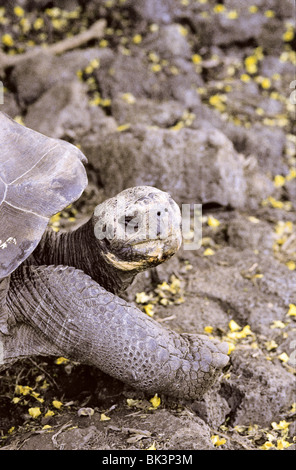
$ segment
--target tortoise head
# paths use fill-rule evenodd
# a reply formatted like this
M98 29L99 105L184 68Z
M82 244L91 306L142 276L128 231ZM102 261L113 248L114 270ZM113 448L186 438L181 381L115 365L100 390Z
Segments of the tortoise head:
M181 234L181 214L179 208L170 195L156 188L147 186L140 186L127 189L96 207L92 221L95 235L101 246L103 255L108 263L123 271L141 271L147 268L155 266L170 258L180 247L182 239Z

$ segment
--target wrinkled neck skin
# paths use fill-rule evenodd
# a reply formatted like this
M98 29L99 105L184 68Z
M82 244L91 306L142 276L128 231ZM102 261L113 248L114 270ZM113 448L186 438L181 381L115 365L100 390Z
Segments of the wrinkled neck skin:
M132 271L121 271L115 268L105 260L102 253L105 249L104 245L95 237L91 218L87 223L72 232L60 233L53 232L51 229L47 230L34 252L31 256L26 264L45 265L60 265L71 266L80 269L108 291L115 294L119 294L126 290L133 280L137 273L136 270Z

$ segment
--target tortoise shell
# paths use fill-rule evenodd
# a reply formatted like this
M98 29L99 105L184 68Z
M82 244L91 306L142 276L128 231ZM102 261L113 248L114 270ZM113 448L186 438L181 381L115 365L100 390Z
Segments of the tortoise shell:
M61 210L74 201L79 198L87 184L87 177L83 163L87 160L80 150L70 143L57 139L50 138L17 123L5 114L0 111L0 279L6 277L18 267L33 251L39 242L46 228L50 217Z

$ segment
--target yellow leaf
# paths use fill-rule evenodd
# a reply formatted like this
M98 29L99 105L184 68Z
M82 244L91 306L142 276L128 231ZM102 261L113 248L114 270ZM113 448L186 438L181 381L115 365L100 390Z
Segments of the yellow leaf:
M286 327L285 323L281 322L283 321L278 320L274 320L270 327L272 329L278 328L282 329Z
M64 364L68 362L69 362L69 360L63 357L58 357L60 358L57 358L55 362L57 365Z
M220 438L219 435L212 435L211 438L212 443L217 447L222 445L226 443L226 439L224 438Z
M96 58L95 58L91 60L89 65L94 69L98 68L100 65L100 60Z
M139 292L141 293L136 293L136 303L138 303L143 304L148 302L151 298L151 296L146 294L145 292Z
M159 55L152 51L148 54L150 60L155 63L159 62L160 58Z
M107 47L109 43L108 42L106 39L102 39L101 41L100 39L99 46L99 47L103 48Z
M182 121L180 121L178 122L173 126L169 128L172 130L175 131L182 129L184 127L184 123Z
M241 81L246 82L244 83L248 83L251 79L251 77L247 74L243 73L245 74L242 74L240 77Z
M285 183L285 177L281 175L276 175L274 179L274 186L277 187L282 187Z
M107 416L103 413L101 413L100 417L100 421L107 421L111 419L111 418Z
M178 29L181 35L183 36L187 36L188 34L188 29L182 25L180 24L178 24Z
M284 420L282 420L278 423L274 422L271 423L272 428L276 430L287 430L289 428L290 424L290 423Z
M230 19L234 19L238 18L238 12L235 10L231 10L227 13L227 17Z
M44 24L44 22L43 18L37 18L34 22L33 24L33 28L37 31L43 28Z
M287 362L289 361L289 357L284 351L282 354L277 357L283 362Z
M20 17L24 16L24 12L25 13L23 8L19 6L15 6L14 9L14 14L19 17Z
M138 407L142 402L141 400L133 399L127 399L126 402L127 400L127 405L131 407L133 406Z
M158 396L158 394L155 394L154 397L153 397L149 400L151 403L153 407L153 408L157 408L159 407L161 403L161 399Z
M146 314L151 317L154 315L154 305L150 303L151 304L144 305L144 307L143 308Z
M270 340L270 341L265 342L265 346L268 351L270 351L277 348L278 346L278 345L274 340Z
M233 320L232 319L229 323L229 327L232 332L240 330L242 328Z
M209 216L207 222L209 226L214 227L218 227L220 225L220 221L212 216Z
M215 251L213 249L209 248L208 248L204 251L203 255L206 256L211 256L215 254Z
M293 403L291 408L290 413L295 413L296 411L296 403Z
M2 41L3 45L7 46L8 47L12 47L14 45L14 41L11 35L7 33L2 36Z
M260 445L260 449L265 450L270 450L268 449L273 448L275 447L273 443L269 441L266 441L261 447Z
M29 408L28 412L31 417L35 419L36 418L41 415L41 411L39 407L32 407L34 408Z
M121 96L121 97L126 103L130 104L134 104L136 101L136 99L132 93L123 93Z
M289 304L289 309L287 313L288 316L296 316L296 305L294 304Z
M271 18L275 16L275 12L274 11L269 9L270 10L266 10L264 13L264 14L267 18Z
M32 389L33 391L32 387L19 385L16 385L15 389L15 393L24 395L25 396L31 393Z
M249 56L247 57L246 57L245 61L244 61L246 69L249 72L247 73L253 74L257 72L257 57L255 56Z
M58 409L62 409L61 408L63 405L63 403L57 400L53 400L52 403L53 406Z
M129 123L125 123L127 124L123 124L117 127L117 132L122 132L129 129L131 126L131 124Z
M150 31L153 32L157 32L159 29L159 25L154 23L150 25Z
M202 58L199 54L196 54L192 55L192 61L194 64L198 64L202 62Z
M22 399L18 397L14 397L12 400L12 403L16 404Z
M229 342L228 343L227 341L228 345L229 348L227 353L229 356L234 349L235 349L235 345L233 343Z
M257 218L253 216L249 216L248 219L250 222L256 224L260 222L261 221Z
M286 448L288 448L288 447L293 445L294 444L290 443L284 439L281 439L277 440L277 448L278 450L282 450Z
M152 71L158 73L156 72L160 72L162 68L160 64L153 64L152 66L151 64L151 69Z
M224 11L225 11L225 6L222 4L217 4L213 9L214 12L216 13L220 13Z
M39 397L40 393L34 392L32 392L31 395L33 397L37 400L42 403L44 402L44 399Z
M269 89L271 86L271 82L269 78L263 78L263 81L262 79L261 84L262 88L267 89Z
M283 35L283 37L282 37L285 42L289 42L293 40L294 38L294 31L291 29L287 30Z
M133 38L133 43L136 44L140 44L142 41L142 36L140 34L136 34Z
M55 413L51 410L48 410L44 416L45 418L49 417L54 416Z
M212 333L213 331L213 326L206 326L205 328L204 326L204 331L207 333Z
M155 440L152 445L148 448L145 450L157 450L155 444Z

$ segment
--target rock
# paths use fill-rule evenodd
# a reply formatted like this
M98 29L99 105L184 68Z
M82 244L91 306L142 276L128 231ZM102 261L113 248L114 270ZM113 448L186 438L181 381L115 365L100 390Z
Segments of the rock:
M193 402L192 407L199 417L203 419L211 428L217 429L226 421L231 409L226 399L224 398L218 393L220 389L221 385L220 384L205 394L202 400Z
M287 18L291 18L293 15L293 3L289 0L284 0L280 1L274 0L260 0L259 2L255 2L252 0L224 0L224 5L229 9L243 9L248 11L249 7L254 5L254 4L258 5L259 11L264 11L269 9L274 10L278 17Z
M92 59L99 59L102 65L109 62L113 56L113 52L108 49L91 48L91 49L74 50L66 53L61 56L54 56L42 50L31 58L16 65L13 70L11 76L12 83L16 88L19 103L24 108L35 101L46 91L52 86L59 82L66 83L76 78L76 74L79 69L85 68Z
M246 156L252 155L256 157L260 168L264 171L268 171L271 175L284 174L287 172L287 166L283 159L286 139L285 138L285 133L282 129L273 127L271 128L258 123L256 123L248 129L228 123L229 124L222 124L221 129L233 143L236 150L243 153Z
M142 421L142 426L144 425L152 432L159 436L158 440L162 439L163 434L167 436L163 445L165 450L175 449L182 450L202 450L213 450L214 448L210 438L212 433L210 427L200 418L192 413L176 416L164 409L160 409L149 416L149 420Z
M257 38L261 33L265 23L267 22L267 18L259 14L256 15L244 14L244 9L238 12L238 17L234 20L229 18L224 14L219 14L214 17L214 23L210 27L215 29L215 33L212 37L212 44L220 46L228 46L233 43L243 43L249 41L250 39Z
M0 102L0 111L5 113L9 115L9 116L13 118L18 115L20 114L20 109L15 98L14 94L8 91L5 91L3 95L3 103ZM1 83L0 81L0 85L1 87ZM1 99L1 94L0 97Z
M247 164L243 156L236 153L231 143L222 133L215 129L206 127L196 130L184 128L178 131L140 126L129 127L127 132L117 132L103 137L99 135L88 135L81 142L83 150L88 157L89 161L98 172L103 186L107 196L113 196L119 191L131 186L140 185L152 185L171 193L179 204L186 203L192 204L214 202L224 206L241 207L247 205L247 196L248 186L244 172ZM261 189L256 187L256 199L261 201L263 194L259 194Z
M199 106L200 100L196 88L203 83L199 75L195 73L193 64L179 57L170 62L165 66L160 66L160 69L154 70L153 63L149 61L148 52L144 48L139 51L135 51L133 55L125 55L121 53L117 53L113 62L106 67L102 66L94 72L104 98L110 98L113 100L123 93L130 93L137 98L148 98L158 101L165 101L173 99L177 99L188 107ZM177 70L177 74L170 71L173 65Z
M190 46L186 37L184 34L184 27L180 24L171 24L169 25L161 26L158 31L157 35L153 34L151 35L145 40L144 45L147 48L160 55L161 59L170 59L174 57L181 57L184 59L190 59L192 54Z
M232 318L242 327L248 324L254 333L270 339L277 336L278 331L270 327L276 319L285 322L289 305L296 297L296 273L289 271L287 267L276 260L268 254L262 254L259 245L257 254L252 250L247 249L241 250L228 247L222 248L215 253L215 257L212 261L199 256L199 252L187 252L191 264L197 270L195 276L191 275L190 281L186 286L186 292L217 302L219 306L225 309L231 319Z
M104 98L111 98L112 100L121 94L128 92L139 98L147 96L152 97L155 99L169 99L169 92L162 90L162 84L159 77L149 69L147 58L143 54L136 57L132 56L128 56L118 53L109 68L101 67L94 72L97 79Z
M295 180L290 180L292 181L287 181L285 184L285 186L287 194L287 199L291 201L294 207L295 210L296 208L296 187Z
M265 77L272 77L276 70L276 73L280 74L282 79L287 79L289 82L293 80L295 68L292 62L286 61L281 61L278 56L269 55L265 55L262 60L259 67L260 74Z
M108 439L106 439L105 431L97 429L97 426L92 425L85 428L81 428L65 430L57 439L58 447L59 449L68 450L87 450L91 449L102 450L110 450L111 448L108 443Z
M92 449L101 450L107 450L111 449L106 438L104 431L97 429L95 425L91 425L84 428L77 428L77 426L69 426L62 430L63 426L60 427L61 432L53 433L54 432L37 435L32 435L27 437L26 441L22 447L22 450L88 450Z
M172 20L176 12L175 8L180 4L175 0L160 1L158 0L139 0L135 2L134 0L128 0L128 5L130 5L139 17L144 20L155 23L168 23Z
M273 363L265 358L263 354L255 350L251 351L249 347L245 346L233 351L231 355L232 373L227 381L227 385L223 385L221 394L228 402L232 410L230 416L230 426L241 425L259 424L262 427L270 426L271 422L279 422L283 415L284 410L290 408L295 396L295 379L293 374L284 369L278 361Z
M273 234L271 227L267 222L258 220L257 218L251 219L238 214L229 222L227 230L228 240L230 245L241 250L247 249L258 250L264 254L271 252L274 241Z
M85 86L77 79L70 82L64 83L60 82L54 85L47 91L34 103L29 108L25 120L26 126L51 137L58 138L69 138L78 139L91 129L91 112L96 112L98 118L105 115L99 108L91 108L89 104Z
M119 124L129 123L133 125L139 124L140 125L155 126L165 128L173 127L177 122L182 120L186 107L178 102L172 100L160 102L145 98L133 99L131 103L128 103L124 93L122 93L112 101L112 114Z

